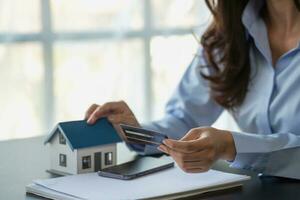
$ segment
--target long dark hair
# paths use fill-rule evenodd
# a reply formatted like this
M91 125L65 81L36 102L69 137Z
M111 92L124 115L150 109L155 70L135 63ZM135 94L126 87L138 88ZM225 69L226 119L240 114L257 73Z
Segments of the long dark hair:
M207 5L213 16L213 21L202 36L201 43L204 49L205 55L212 73L210 75L202 73L202 76L210 82L211 94L214 100L223 107L229 109L233 109L242 104L247 93L250 79L250 70L249 49L250 45L246 38L245 28L244 27L241 20L243 12L249 0L205 0ZM296 6L300 11L300 0L294 0Z

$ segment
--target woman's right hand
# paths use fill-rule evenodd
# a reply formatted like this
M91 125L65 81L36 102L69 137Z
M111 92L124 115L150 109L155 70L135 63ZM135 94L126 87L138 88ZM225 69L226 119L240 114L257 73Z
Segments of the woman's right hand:
M114 126L117 131L123 139L123 140L127 141L125 137L123 132L120 127L119 124L125 124L133 126L140 127L140 125L138 121L133 113L127 104L123 101L120 101L116 102L108 102L102 105L95 104L91 105L87 111L86 110L85 119L86 119L88 124L94 124L98 119L103 117L107 117L108 119Z

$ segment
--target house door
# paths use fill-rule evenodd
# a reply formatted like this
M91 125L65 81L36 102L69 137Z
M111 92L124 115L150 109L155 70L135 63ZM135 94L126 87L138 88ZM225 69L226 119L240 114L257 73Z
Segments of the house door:
M102 153L101 152L98 152L94 153L94 169L96 173L98 171L101 170L101 161Z

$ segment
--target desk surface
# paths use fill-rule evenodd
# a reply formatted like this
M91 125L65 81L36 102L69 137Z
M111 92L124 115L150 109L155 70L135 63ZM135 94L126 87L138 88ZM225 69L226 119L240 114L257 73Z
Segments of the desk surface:
M34 138L24 139L0 142L0 199L18 200L21 199L43 199L34 196L25 194L25 186L35 179L46 178L52 177L45 171L49 166L49 153L43 144L43 137L36 137ZM258 178L256 174L250 172L230 169L224 162L219 162L215 164L214 169L230 172L250 175L252 179L244 184L242 188L218 192L210 194L202 195L201 199L209 200L242 199L250 200L255 199L257 200L262 199L295 199L300 198L300 181L276 178ZM118 163L125 162L134 159L136 155L128 150L123 144L118 144ZM201 197L199 196L192 198L197 200Z

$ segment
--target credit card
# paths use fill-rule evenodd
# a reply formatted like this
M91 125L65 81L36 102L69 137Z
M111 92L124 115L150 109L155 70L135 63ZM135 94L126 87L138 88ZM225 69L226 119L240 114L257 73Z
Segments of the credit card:
M161 133L155 131L137 127L131 126L130 125L120 124L120 126L122 129L125 135L125 136L129 142L137 143L142 144L146 144L151 145L156 147L160 145L160 143L161 145L163 140L168 138L167 136Z

